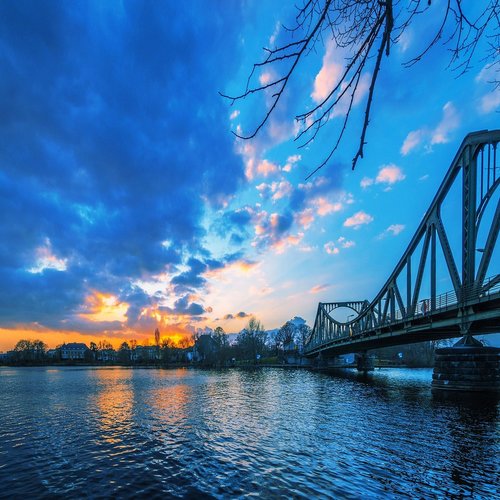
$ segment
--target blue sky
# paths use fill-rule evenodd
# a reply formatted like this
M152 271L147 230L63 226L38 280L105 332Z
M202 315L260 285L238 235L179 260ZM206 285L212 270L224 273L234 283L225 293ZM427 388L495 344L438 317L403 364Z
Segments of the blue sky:
M401 65L417 53L437 17L428 14L409 29L383 61L363 160L351 171L351 159L356 149L367 87L361 88L351 126L340 148L328 165L306 182L305 178L324 157L342 110L308 149L296 149L294 115L311 107L333 85L346 55L327 39L305 60L276 113L254 141L240 141L230 131L250 131L266 113L266 95L232 105L217 93L237 94L243 90L252 64L262 58L262 47L280 41L282 23L289 24L295 15L294 2L214 1L188 2L52 2L6 1L0 3L0 131L0 349L8 349L21 337L40 337L52 346L70 339L89 341L106 337L115 343L132 338L151 338L155 328L177 340L198 328L221 326L228 332L238 332L253 314L271 329L298 315L313 323L318 301L371 299L385 281L410 240L464 136L470 131L498 128L500 92L490 83L492 72L478 54L469 72L459 78L448 68L449 54L439 45L421 62L407 69ZM272 76L263 71L255 75L261 82ZM444 2L433 2L434 10Z

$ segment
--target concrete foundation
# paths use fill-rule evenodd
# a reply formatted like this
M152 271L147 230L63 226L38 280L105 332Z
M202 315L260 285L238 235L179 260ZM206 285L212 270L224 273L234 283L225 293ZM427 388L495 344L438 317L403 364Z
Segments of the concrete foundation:
M486 347L480 342L468 334L452 347L437 349L435 353L435 364L432 383L432 390L490 392L500 392L500 348Z

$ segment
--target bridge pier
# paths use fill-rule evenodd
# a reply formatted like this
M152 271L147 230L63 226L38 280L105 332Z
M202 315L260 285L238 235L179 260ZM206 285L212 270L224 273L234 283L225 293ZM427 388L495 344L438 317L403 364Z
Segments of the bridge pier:
M432 390L463 391L474 391L500 392L500 348L487 347L467 333L453 347L436 349L435 354L435 364L432 383Z
M357 369L360 372L364 372L373 371L374 367L373 358L368 355L366 351L364 351L360 353L356 353L355 357L356 361Z

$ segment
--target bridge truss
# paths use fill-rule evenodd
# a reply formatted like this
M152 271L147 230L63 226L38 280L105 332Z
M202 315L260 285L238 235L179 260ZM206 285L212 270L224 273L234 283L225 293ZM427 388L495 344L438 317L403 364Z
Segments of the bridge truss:
M498 187L500 183L500 162L498 148L500 130L471 133L466 136L431 204L407 248L388 279L372 302L363 301L320 303L311 335L305 347L305 355L312 356L319 354L332 355L421 341L455 337L470 333L500 333L500 274L496 273L487 277L495 250L500 226L500 203ZM451 198L450 191L460 189L461 206L452 206L452 221L444 222L443 209ZM341 306L352 309L355 316L351 321L343 322L333 319L332 312ZM438 294L438 272L450 283L450 291ZM461 242L451 246L449 234L461 226ZM478 234L485 245L478 248ZM484 223L486 211L488 221ZM438 270L437 262L442 264Z

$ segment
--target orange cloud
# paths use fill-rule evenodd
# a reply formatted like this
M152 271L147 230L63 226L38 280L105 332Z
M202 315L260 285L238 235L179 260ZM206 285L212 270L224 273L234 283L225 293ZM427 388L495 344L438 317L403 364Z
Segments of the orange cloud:
M84 311L78 315L83 319L94 322L115 321L126 322L126 315L129 305L124 302L119 302L117 297L111 294L107 294L95 291L91 295L87 296L84 307Z

